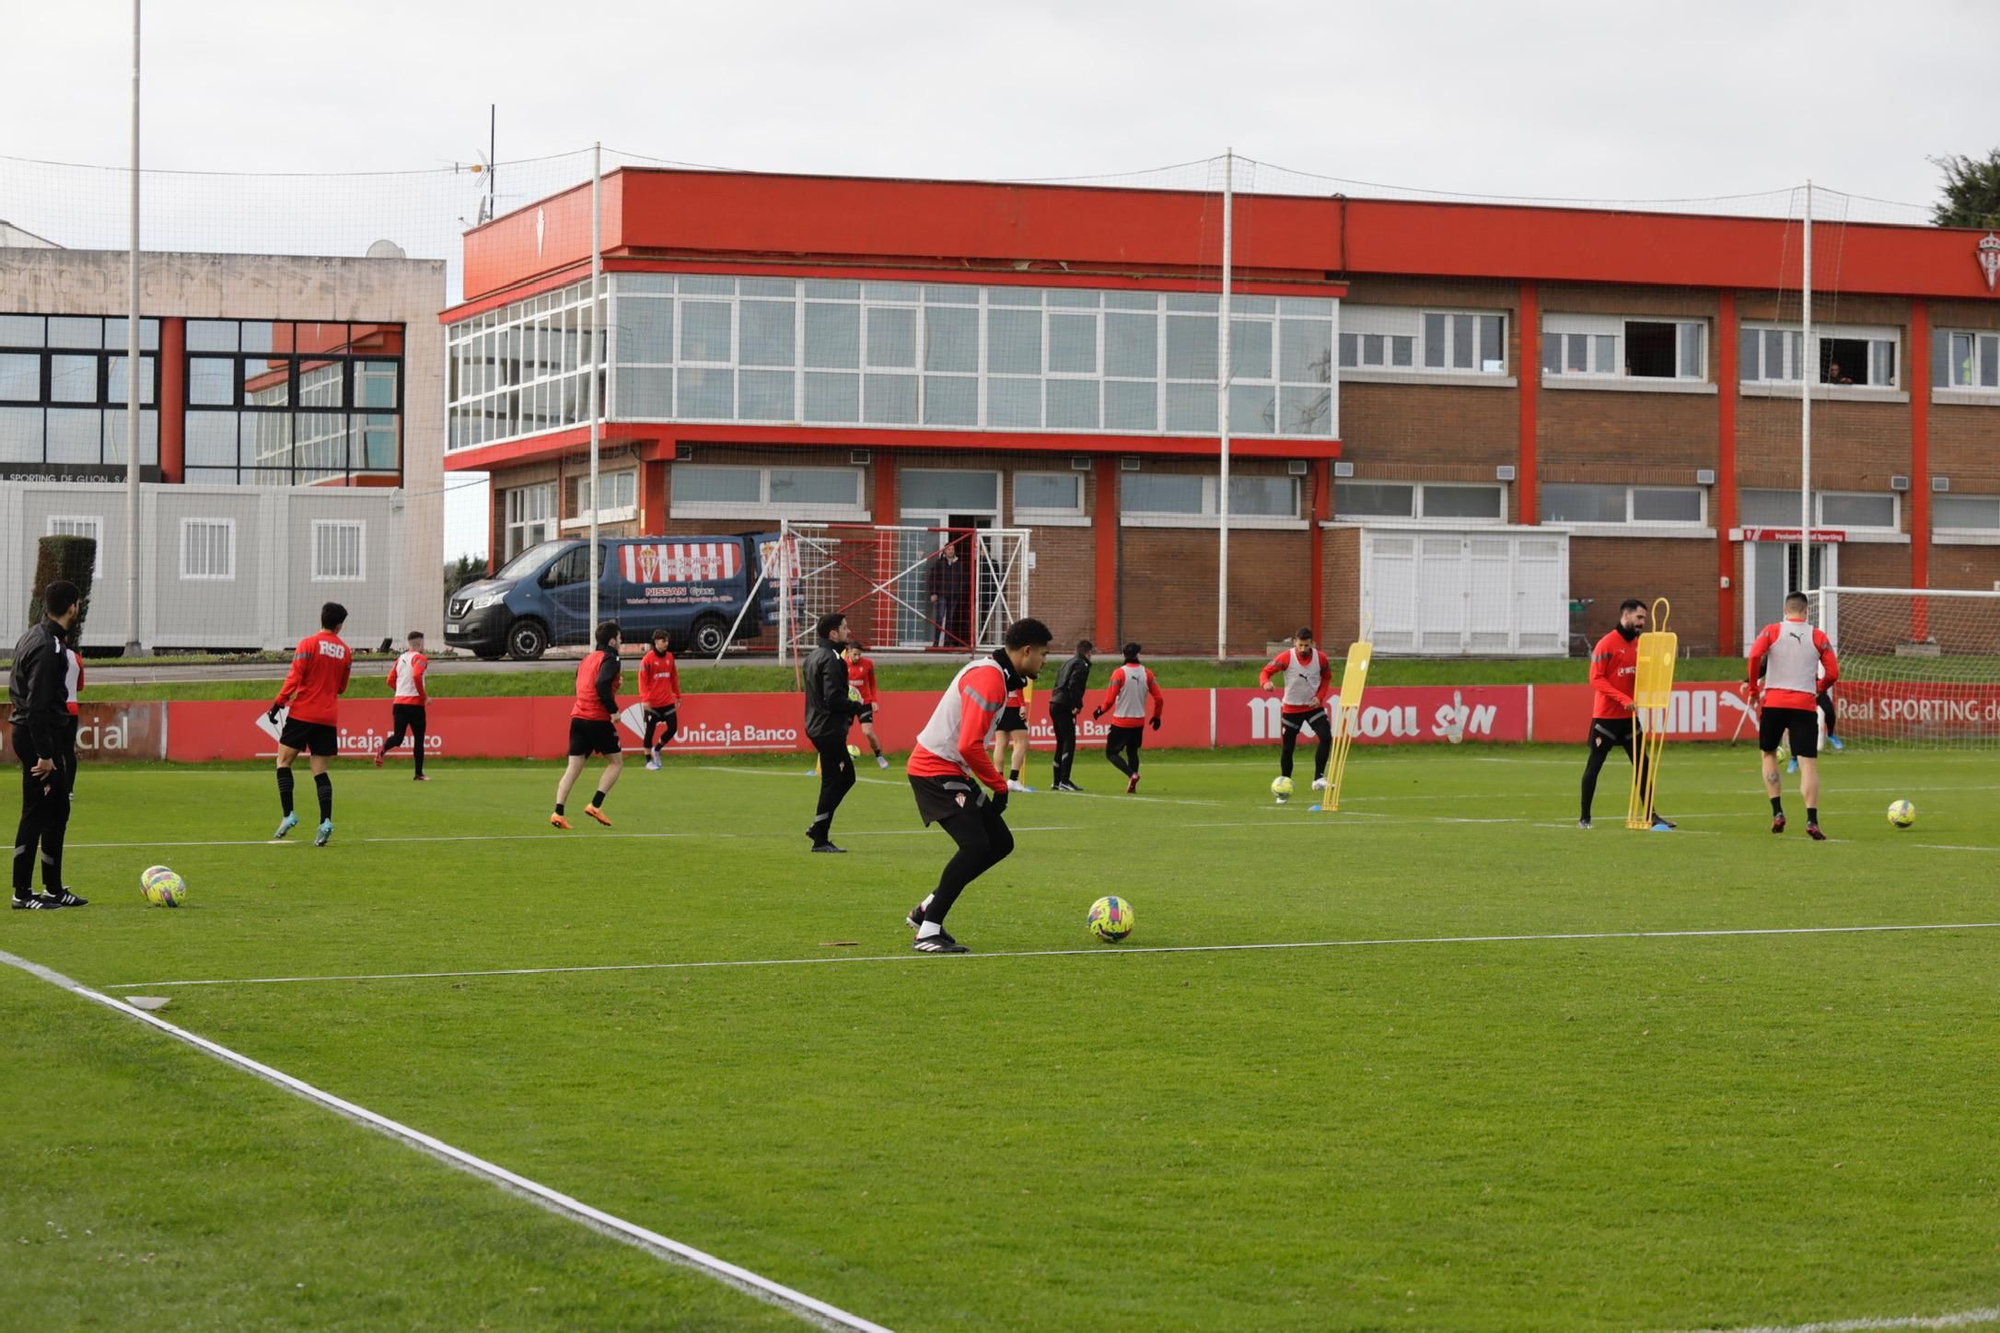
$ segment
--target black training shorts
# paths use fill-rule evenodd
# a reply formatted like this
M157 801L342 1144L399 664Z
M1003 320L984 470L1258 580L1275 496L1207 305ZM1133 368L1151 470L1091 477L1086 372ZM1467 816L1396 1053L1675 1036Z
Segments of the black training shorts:
M338 753L338 737L336 727L330 724L310 722L288 718L280 734L279 743L281 747L319 757L331 757Z
M987 802L988 796L982 784L966 776L929 777L909 775L920 817L926 826L952 817L968 810L977 810Z
M1799 759L1816 759L1818 750L1819 716L1816 709L1766 708L1761 709L1759 725L1760 751L1775 754L1782 740L1788 740L1792 755Z
M606 720L595 720L571 717L568 753L571 757L596 754L611 755L621 752L621 745L613 722Z
M1302 731L1309 726L1317 732L1329 730L1329 715L1322 705L1308 712L1281 714L1281 727L1286 730L1295 731Z
M855 716L855 721L864 724L872 724L874 720L875 709L873 704L865 704Z
M1005 707L1000 713L995 725L995 732L1005 732L1028 731L1029 727L1021 708L1015 707Z
M1594 747L1610 747L1629 748L1633 741L1640 738L1633 718L1592 718L1588 742Z

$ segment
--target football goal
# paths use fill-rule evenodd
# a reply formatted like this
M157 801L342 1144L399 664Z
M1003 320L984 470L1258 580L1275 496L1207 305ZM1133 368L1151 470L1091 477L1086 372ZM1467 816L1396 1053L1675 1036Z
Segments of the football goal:
M2000 746L2000 592L1830 586L1810 593L1812 620L1829 635L1840 662L1840 680L1834 691L1839 736L1848 741L1926 748L1982 748Z

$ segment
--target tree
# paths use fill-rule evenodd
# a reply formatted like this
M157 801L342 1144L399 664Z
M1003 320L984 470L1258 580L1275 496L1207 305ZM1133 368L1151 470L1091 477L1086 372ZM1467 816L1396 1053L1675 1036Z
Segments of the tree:
M482 556L463 555L444 567L443 575L444 589L447 598L466 585L487 577L487 562Z
M1958 155L1949 155L1928 159L1945 174L1944 198L1933 208L1932 219L1935 225L1950 227L1989 228L2000 227L2000 148L1995 148L1984 159Z
M89 609L97 542L92 538L72 536L44 536L37 540L37 558L28 611L29 626L39 623L44 614L42 592L50 583L64 578L77 586L80 596L78 617L72 629L73 641L80 642L83 623Z

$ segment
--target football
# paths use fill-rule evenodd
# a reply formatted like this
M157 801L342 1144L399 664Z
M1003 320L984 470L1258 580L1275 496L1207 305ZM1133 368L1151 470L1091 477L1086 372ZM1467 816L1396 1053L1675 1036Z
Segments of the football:
M1115 943L1128 938L1133 926L1133 913L1129 901L1116 896L1105 896L1097 900L1090 909L1087 919L1088 930L1099 940Z
M1273 780L1270 787L1273 796L1282 802L1292 795L1294 788L1293 778L1281 775Z
M1915 808L1911 802L1899 799L1891 803L1887 810L1887 817L1890 824L1899 829L1906 829L1912 826L1916 817Z
M185 900L187 889L184 881L179 874L164 866L155 865L142 872L140 879L142 894L149 904L156 906L177 907Z

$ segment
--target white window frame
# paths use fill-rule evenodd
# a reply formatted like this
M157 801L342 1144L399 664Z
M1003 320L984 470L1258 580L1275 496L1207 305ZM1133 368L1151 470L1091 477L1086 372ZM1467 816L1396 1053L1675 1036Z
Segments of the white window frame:
M505 489L504 519L506 559L510 560L516 555L557 535L560 530L558 512L560 500L555 481L546 481ZM532 515L525 513L530 496L538 497L543 503L539 513ZM526 541L526 530L532 527L541 527L542 535L533 542ZM515 540L517 531L522 537L518 545Z
M1625 494L1625 518L1621 520L1560 520L1543 517L1542 522L1544 526L1566 529L1600 529L1613 532L1630 530L1644 532L1663 529L1697 532L1707 531L1709 522L1709 487L1641 484L1628 484L1623 487ZM1683 492L1693 490L1700 498L1700 517L1695 520L1639 519L1634 514L1637 493L1643 491L1668 491ZM1543 485L1581 484L1599 486L1616 483L1564 483L1556 482Z
M1087 489L1085 473L1072 470L1062 472L1037 470L1013 473L1010 501L1014 523L1025 526L1038 524L1052 526L1088 524L1089 520L1085 515ZM1020 481L1029 477L1056 477L1071 481L1075 484L1077 500L1073 507L1053 508L1020 505L1019 499Z
M237 549L235 519L223 517L182 517L179 522L179 576L182 581L217 582L235 582ZM218 528L226 532L225 552L227 557L227 569L222 572L191 573L189 566L189 536L197 526L205 528Z
M1364 379L1374 376L1423 376L1500 381L1509 377L1508 324L1515 312L1505 309L1481 309L1410 306L1366 306L1342 302L1337 318L1335 353L1336 370ZM1452 366L1455 338L1452 321L1455 316L1469 316L1475 321L1473 366ZM1428 316L1439 316L1445 319L1445 343L1440 367L1425 364L1428 345L1425 327ZM1492 350L1480 346L1479 319L1499 318L1501 347ZM1412 357L1408 365L1394 364L1395 342L1407 339ZM1341 357L1341 343L1349 336L1355 337L1355 364L1346 364ZM1368 360L1369 340L1380 338L1381 362ZM1497 350L1498 368L1485 369L1486 351Z
M1846 533L1902 535L1902 494L1893 491L1883 492L1815 491L1813 507L1815 529L1838 527ZM1827 523L1824 516L1824 499L1829 495L1878 499L1886 496L1892 502L1892 520L1889 526L1850 526ZM1740 526L1765 526L1794 528L1798 526L1799 493L1796 488L1791 489L1763 487L1746 490L1784 495L1790 500L1790 512L1782 523L1760 523L1743 519ZM1739 493L1739 512L1741 508L1741 493Z
M866 501L866 474L863 467L750 467L738 464L675 464L670 476L671 498L668 515L673 518L769 518L775 509L770 499L772 471L825 471L852 474L856 481L857 504L790 504L781 517L794 519L861 520L870 518ZM671 476L704 467L729 467L731 470L753 470L759 475L759 499L756 501L684 501L679 498L680 487L671 484Z
M615 499L625 479L630 478L632 497L630 504L618 504L596 511L596 521L601 524L635 521L638 515L639 468L633 467L606 471L600 468L599 484L612 483L611 492ZM591 509L584 506L583 500L590 487L590 479L587 473L569 480L577 486L578 512L575 517L564 519L561 524L562 529L588 528L592 520ZM593 507L596 499L594 494L591 498Z
M88 536L96 542L93 558L93 578L103 578L104 543L103 534L104 519L100 516L84 515L49 514L46 519L46 536ZM58 532L57 524L87 527L88 531Z
M1424 307L1420 312L1417 343L1417 368L1425 373L1488 376L1504 376L1508 374L1507 339L1507 323L1513 312L1502 310L1448 309ZM1453 365L1456 349L1455 317L1469 317L1473 319L1474 346L1471 367L1462 367ZM1444 317L1445 343L1442 353L1442 365L1433 367L1427 364L1429 345L1426 325L1430 316ZM1501 321L1497 368L1488 369L1485 365L1488 349L1483 346L1480 332L1482 319L1498 317Z
M1202 484L1202 511L1198 514L1137 510L1124 507L1121 496L1121 527L1219 528L1218 499L1220 478L1214 474L1199 474ZM1230 517L1231 529L1297 529L1309 527L1309 521L1298 516L1303 499L1299 477L1287 476L1278 479L1290 482L1293 499L1293 514L1289 517L1266 515L1245 515L1232 510Z
M314 519L311 524L311 583L357 583L366 581L367 524L365 520L349 519ZM356 534L356 572L352 574L328 573L322 565L321 533L328 529L352 529Z
M1542 344L1537 357L1537 371L1548 380L1622 379L1644 384L1682 384L1706 382L1709 332L1707 319L1627 314L1603 316L1550 313L1543 317ZM1628 371L1628 325L1635 323L1662 324L1674 326L1675 375L1667 377L1634 375ZM1587 339L1586 370L1571 370L1566 338ZM1691 325L1700 331L1700 343L1693 366L1683 364L1683 329ZM1612 366L1598 364L1602 338L1611 338ZM1556 370L1546 368L1549 339L1556 339Z
M1353 525L1421 525L1448 528L1483 525L1505 525L1507 521L1507 486L1503 483L1405 481L1399 478L1349 478L1334 487L1334 522ZM1412 487L1412 514L1393 516L1340 514L1340 494L1347 484ZM1481 489L1497 493L1499 501L1497 516L1489 517L1428 516L1425 512L1425 490L1432 486L1456 489Z
M1977 495L1965 495L1953 493L1932 496L1933 539L1942 543L1967 545L2000 544L2000 518L1994 525L1985 527L1966 527L1941 525L1936 522L1937 503L1944 500L1978 500L2000 509L2000 495L1985 494Z
M1001 473L997 469L977 468L966 469L944 468L902 468L897 473L897 489L899 508L904 516L957 514L999 517L1001 498L1004 492L1004 484ZM993 503L978 505L954 505L942 507L911 503L907 498L906 480L911 473L923 473L985 476L993 479Z
M2000 399L2000 383L1984 384L1978 382L1982 359L1982 344L1991 343L2000 344L2000 331L1964 328L1944 328L1936 331L1935 336L1944 340L1946 367L1945 383L1931 385L1934 389L1951 393L1990 395ZM1951 355L1951 340L1955 338L1968 338L1972 340L1972 380L1968 383L1957 382L1954 378L1962 364ZM2000 357L2000 348L1996 348L1996 357Z
M1818 366L1822 346L1829 341L1863 341L1870 344L1866 373L1872 376L1876 357L1873 344L1888 342L1895 348L1895 375L1890 383L1878 384L1866 379L1851 385L1834 385L1812 381L1820 389L1837 391L1885 393L1904 389L1907 373L1901 328L1888 326L1814 325L1811 347L1804 346L1799 325L1767 321L1745 321L1740 325L1739 340L1754 334L1760 339L1758 378L1742 379L1743 359L1739 353L1739 382L1746 385L1796 386L1801 383L1805 366ZM1772 330L1790 335L1784 343L1786 363L1784 377L1775 377L1765 373L1761 348L1762 336Z

